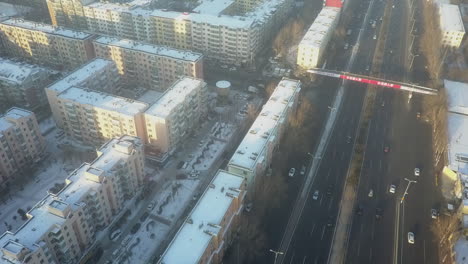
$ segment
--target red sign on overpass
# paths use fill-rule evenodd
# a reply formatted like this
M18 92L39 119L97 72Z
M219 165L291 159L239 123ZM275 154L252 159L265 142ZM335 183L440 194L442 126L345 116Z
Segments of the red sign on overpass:
M323 4L326 6L332 7L336 7L341 8L342 6L342 1L340 0L324 0L325 3Z
M402 86L398 84L394 84L386 82L374 80L367 79L359 77L350 76L346 75L340 75L340 78L343 79L348 80L375 85L383 86L391 88L400 89L401 87Z

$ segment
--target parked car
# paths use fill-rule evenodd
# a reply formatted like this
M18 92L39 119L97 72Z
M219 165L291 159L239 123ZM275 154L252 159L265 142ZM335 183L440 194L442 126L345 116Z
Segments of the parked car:
M437 219L439 214L437 210L435 209L431 209L431 218L433 219Z
M290 176L288 177L294 177L295 173L295 168L291 168L289 171L288 175Z
M369 197L371 197L372 199L373 195L373 189L370 189L368 196Z
M154 207L154 203L152 202L148 204L147 209L148 210L152 210Z
M376 208L376 212L375 216L377 220L378 219L382 218L382 216L383 210L380 208Z
M393 194L394 194L396 190L396 186L392 184L391 186L390 184L389 192Z
M420 169L416 167L414 170L414 175L416 176L420 176Z
M301 169L300 173L301 175L305 175L306 170L306 166L302 166Z

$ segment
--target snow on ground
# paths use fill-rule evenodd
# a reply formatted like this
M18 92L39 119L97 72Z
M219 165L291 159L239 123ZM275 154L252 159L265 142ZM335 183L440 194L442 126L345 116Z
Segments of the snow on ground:
M460 238L455 244L455 259L457 264L468 264L468 241L464 238Z
M133 235L132 239L128 244L126 251L121 257L121 263L148 263L153 253L166 238L167 235L173 225L183 212L184 210L193 199L193 194L199 184L199 180L176 180L168 182L164 187L163 190L158 196L156 206L152 210L150 215L145 221L137 233ZM156 217L161 217L171 221L171 226L170 226L158 221Z
M0 218L3 224L0 227L0 234L4 233L10 227L12 232L20 227L24 222L16 211L20 208L26 211L31 208L46 195L48 190L56 184L63 184L68 174L82 163L94 159L95 155L94 156L89 153L67 151L67 154L57 148L57 140L54 133L49 133L46 137L47 147L46 151L50 155L40 163L30 180L22 186L13 186L10 193L0 204ZM48 127L43 125L41 127Z

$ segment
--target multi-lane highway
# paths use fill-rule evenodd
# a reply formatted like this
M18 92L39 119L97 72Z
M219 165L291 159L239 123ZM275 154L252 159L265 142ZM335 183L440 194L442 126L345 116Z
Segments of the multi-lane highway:
M408 103L408 95L389 90L383 90L377 97L368 140L364 165L359 187L357 202L362 209L362 214L355 214L351 231L349 247L347 251L347 263L438 263L437 249L429 229L431 222L436 220L431 219L431 209L438 207L437 202L440 198L434 179L432 170L431 131L430 126L419 119L416 113L420 111L419 101L420 97L416 96ZM385 47L386 53L381 71L387 79L404 81L406 53L408 44L404 39L407 33L405 2L394 1L390 19L390 29ZM414 233L415 237L414 245L408 242L408 232ZM408 183L407 179L414 182L410 186L403 202L401 201ZM415 176L414 168L421 168L420 176ZM380 219L376 217L377 207L382 211ZM397 187L395 193L390 192L390 185ZM374 194L372 198L368 195L371 188ZM385 147L389 147L389 153L384 152Z
M316 174L308 196L303 197L306 201L296 227L284 232L294 232L291 241L284 256L280 256L280 262L285 263L326 263L328 258L344 182L348 169L354 141L349 139L354 139L362 108L365 91L365 85L354 83L348 83L342 104L329 142L324 154L320 157L321 161ZM371 66L376 43L374 38L377 34L379 19L383 14L383 2L376 0L363 2L356 7L357 12L348 28L355 32L345 40L350 44L349 50L343 50L349 57L353 49L357 49L356 58L349 71L366 74ZM343 71L343 63L330 62L328 67ZM369 22L376 19L378 25L374 28ZM318 199L314 199L315 190L319 192ZM355 43L359 34L362 35L359 43ZM330 111L337 111L331 107ZM366 15L369 8L370 12Z

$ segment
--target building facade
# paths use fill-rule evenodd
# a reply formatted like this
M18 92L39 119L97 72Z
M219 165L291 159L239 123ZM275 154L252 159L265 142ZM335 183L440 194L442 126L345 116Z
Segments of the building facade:
M7 55L24 58L37 64L46 64L61 69L63 68L68 69L77 67L94 58L94 51L92 43L93 35L87 33L69 30L35 22L18 19L9 19L0 23L0 40L3 45Z
M0 111L3 112L6 107L16 106L30 110L34 110L47 105L47 101L44 88L53 81L55 73L47 68L20 62L0 58Z
M86 20L84 14L83 6L94 2L94 0L46 0L47 5L51 19L52 25L57 26L64 26L80 30L87 29L87 25Z
M58 127L64 127L63 121L60 117L63 109L59 108L58 95L72 87L84 87L91 90L100 91L114 94L120 92L120 76L118 73L115 63L107 60L96 58L74 71L64 78L55 82L46 88L45 91L51 110Z
M307 69L319 67L322 62L322 57L327 47L329 41L334 32L336 26L339 20L340 8L325 6L320 12L313 23L300 42L298 47L297 64L300 68Z
M446 4L439 5L440 19L440 25L442 37L442 45L446 47L453 48L459 48L463 39L465 33L465 29L462 18L460 10L458 5Z
M164 95L145 112L144 115L146 130L146 141L150 151L157 153L165 153L170 152L176 148L198 125L201 117L205 115L207 111L207 84L201 80L185 77L178 81L164 93Z
M296 107L301 86L301 81L283 78L271 95L268 101L266 102L257 118L253 123L248 132L229 161L228 168L229 172L246 178L249 187L254 186L255 178L265 173L271 162L274 149L279 145L282 135L287 127L289 117L294 111Z
M43 137L40 132L38 124L34 113L20 108L11 108L6 112L4 116L0 117L0 186L3 187L12 181L15 175L25 168L40 161L43 157L46 145Z
M144 161L144 152L143 145L139 139L134 137L124 136L117 139L113 139L100 148L98 152L99 157L90 164L85 163L70 174L66 181L66 186L57 194L50 194L36 204L27 214L28 220L15 232L7 232L0 236L0 261L10 263L50 264L61 263L76 263L95 240L96 231L103 229L110 223L114 215L122 209L123 202L133 196L142 184Z
M148 104L101 92L91 90L84 88L72 87L59 94L57 102L58 114L53 116L57 124L61 124L60 128L64 130L67 135L78 141L88 145L99 145L108 140L123 135L137 136L143 139L145 138L144 119L143 112L148 108Z
M158 261L159 264L182 263L190 264L203 263L222 263L225 250L235 237L235 233L238 231L246 190L246 183L243 177L219 170L212 181L199 200L188 217Z
M162 91L166 89L182 76L186 76L203 79L203 54L187 51L178 50L161 46L156 46L149 44L145 44L131 40L108 37L101 37L93 41L96 56L114 61L120 74L127 85L133 87L137 86Z

